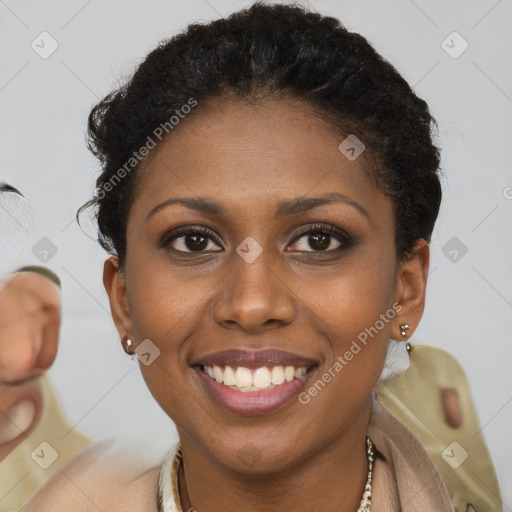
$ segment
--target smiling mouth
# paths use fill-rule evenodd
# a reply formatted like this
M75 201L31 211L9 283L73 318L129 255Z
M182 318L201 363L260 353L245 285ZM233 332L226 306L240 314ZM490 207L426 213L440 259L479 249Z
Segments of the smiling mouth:
M210 378L232 390L242 392L251 393L273 389L287 383L301 378L318 366L314 364L308 367L304 366L281 365L273 366L262 366L257 368L251 369L241 366L228 366L230 365L216 366L198 365L199 369Z

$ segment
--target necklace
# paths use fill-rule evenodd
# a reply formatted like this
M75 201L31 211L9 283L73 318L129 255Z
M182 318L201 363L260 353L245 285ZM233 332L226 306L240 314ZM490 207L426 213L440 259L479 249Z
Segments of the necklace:
M158 486L158 512L183 512L179 495L178 477L180 465L182 460L181 444L178 440L171 448L165 458L160 472ZM370 438L366 436L368 468L368 475L367 480L361 501L357 512L371 512L372 482L372 474L374 457L373 444Z

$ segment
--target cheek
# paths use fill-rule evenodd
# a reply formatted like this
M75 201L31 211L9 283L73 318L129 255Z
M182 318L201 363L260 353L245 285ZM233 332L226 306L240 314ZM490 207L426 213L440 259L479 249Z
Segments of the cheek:
M208 288L206 284L201 288L196 284L187 283L183 270L172 271L160 262L148 258L141 262L133 258L131 268L135 271L130 274L127 292L133 331L137 341L148 338L154 341L162 351L172 347L172 340L180 341L180 334L187 332L193 318L197 317L198 309L201 305L201 297ZM144 268L149 270L145 272L139 272Z
M382 371L387 350L390 329L396 310L392 306L394 286L393 260L389 260L389 268L384 268L384 262L368 259L347 266L344 270L333 273L333 277L317 281L315 286L303 292L309 294L309 303L314 313L315 329L323 335L330 345L330 356L309 385L299 397L299 401L312 416L324 418L322 435L328 436L339 431L340 425L347 425L360 414L377 382ZM336 411L336 415L332 415L333 407Z
M131 267L132 272L128 272L127 291L133 335L136 345L145 340L149 340L157 357L148 365L140 364L140 370L150 391L155 399L166 412L176 412L189 410L190 390L187 381L189 369L187 358L189 339L197 331L203 328L203 322L197 320L207 317L207 301L205 297L206 292L214 287L214 281L207 278L203 280L186 280L183 270L171 270L169 265L156 259L143 258L127 260L127 272ZM143 273L139 269L151 269Z
M336 379L345 389L360 388L362 393L371 389L380 376L386 355L391 326L396 314L397 308L393 306L394 278L394 262L390 257L388 261L369 257L361 259L336 272L328 279L317 281L315 287L306 291L317 322L316 327L331 344L332 358L327 363L327 370L331 367L331 373L343 375L341 379Z
M138 268L152 268L144 275L131 275L127 290L133 334L136 345L145 342L150 348L150 364L139 363L140 370L149 390L158 404L176 422L180 424L184 421L179 412L188 410L183 398L190 397L190 391L187 386L183 374L185 367L184 351L180 349L193 328L191 323L197 298L191 293L184 291L183 284L171 279L165 273L159 272L153 267L146 265Z
M394 291L394 268L391 261L387 264L381 260L358 258L358 262L353 262L348 266L335 271L328 278L322 279L322 283L316 282L315 289L311 289L306 292L308 297L315 297L316 304L315 308L323 323L330 327L334 336L343 340L350 338L357 337L359 333L372 326L379 320L381 314L385 314L389 310L388 317L394 316L392 302ZM387 323L378 322L377 326L379 331L389 332L391 323L389 317Z

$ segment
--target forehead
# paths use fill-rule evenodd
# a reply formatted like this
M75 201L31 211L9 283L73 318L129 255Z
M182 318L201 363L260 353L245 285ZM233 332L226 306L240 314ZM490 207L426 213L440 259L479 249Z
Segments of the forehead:
M303 102L293 100L252 103L240 100L209 102L199 107L164 139L160 142L140 168L136 186L136 202L146 207L177 196L215 198L224 204L242 206L255 211L286 198L320 195L335 192L341 193L370 208L385 199L368 175L366 155L351 161L338 148L345 138Z

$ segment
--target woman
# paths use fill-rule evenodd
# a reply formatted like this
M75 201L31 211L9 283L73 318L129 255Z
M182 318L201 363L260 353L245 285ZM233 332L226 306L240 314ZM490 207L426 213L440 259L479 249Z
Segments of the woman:
M429 263L429 242L440 204L439 151L431 141L432 118L425 102L416 96L396 70L378 55L362 36L347 31L338 21L293 6L255 4L249 9L205 25L194 24L150 53L126 86L112 93L92 110L89 121L89 145L103 165L92 204L97 210L100 244L111 253L104 267L103 283L109 296L112 315L125 351L140 357L142 374L153 396L175 424L181 441L170 450L161 467L141 469L115 461L100 448L88 449L29 502L24 511L87 510L91 503L103 510L258 510L417 511L450 511L454 509L438 471L415 437L372 399L391 339L407 341L418 325L423 312Z

